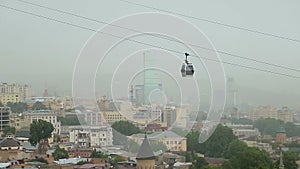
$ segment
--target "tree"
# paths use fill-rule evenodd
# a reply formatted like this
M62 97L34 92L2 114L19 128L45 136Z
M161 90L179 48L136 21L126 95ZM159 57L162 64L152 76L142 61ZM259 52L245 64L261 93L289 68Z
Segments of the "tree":
M289 137L298 136L300 132L300 127L290 122L284 123L283 121L270 118L265 118L267 119L259 119L254 122L254 127L259 129L260 132L264 135L272 135L274 136L279 127L282 126L285 128L287 136Z
M16 128L14 127L6 127L3 129L3 133L6 135L8 133L10 133L15 134L16 132Z
M300 127L295 125L294 123L288 122L284 124L284 127L286 131L286 133L288 137L299 136L300 131Z
M53 125L49 122L41 120L37 120L39 121L33 121L30 126L30 136L29 141L33 146L37 145L37 143L40 143L39 148L39 152L41 153L45 153L45 149L47 149L48 143L48 138L50 138L52 133L54 129Z
M1 101L0 103L0 107L4 107L4 105Z
M27 111L28 107L27 103L20 102L16 103L13 103L9 102L8 101L7 106L11 108L12 113L24 113L22 112Z
M254 127L259 129L258 130L263 134L261 135L273 135L273 136L275 135L277 130L282 123L283 125L283 122L282 121L271 118L267 118L265 119L259 119L254 122Z
M80 123L77 117L76 116L66 117L59 116L58 119L61 123L62 126L76 125L80 125Z
M193 131L187 134L189 135L185 136L187 137L187 150L190 151L194 151L198 152L199 144L200 146L198 139L199 141L199 136L201 134L197 131Z
M108 155L104 153L99 151L93 150L93 152L91 154L90 158L104 158L104 159L108 158Z
M284 168L287 169L297 169L298 167L297 163L296 162L298 158L296 153L289 151L283 153L283 158ZM276 167L279 168L279 160L277 160L276 163Z
M244 151L239 153L232 157L229 161L224 163L222 167L224 169L269 169L274 168L273 163L273 162L270 158L268 153L264 151L262 151L256 148L250 147L249 147Z
M190 169L203 169L208 166L208 162L202 157L194 156L193 158L192 167L191 165Z
M237 139L235 135L233 133L232 129L229 128L220 124L219 124L214 132L209 139L205 142L199 145L198 151L203 154L210 157L222 157L229 145L232 141ZM194 147L194 149L197 149L197 147Z
M41 102L38 101L34 103L32 107L32 110L47 110L47 107Z
M68 158L68 153L65 149L61 148L58 147L53 153L54 154L52 154L55 160L64 159L64 158Z
M228 147L224 154L224 157L229 159L230 158L234 156L236 156L240 153L246 150L247 150L248 147L247 144L242 141L238 140L235 140L231 142Z
M126 136L130 136L130 135L139 133L141 132L140 129L133 124L128 121L118 121L114 123L113 122L112 128L119 132L120 133Z

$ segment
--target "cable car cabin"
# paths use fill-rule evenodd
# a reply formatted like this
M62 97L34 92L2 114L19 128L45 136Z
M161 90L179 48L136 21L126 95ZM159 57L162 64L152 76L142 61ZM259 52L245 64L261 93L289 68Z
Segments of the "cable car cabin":
M183 63L181 69L181 73L182 77L186 77L186 67L185 63Z
M193 63L188 63L186 67L186 76L193 76L194 72L194 68L192 64Z
M193 63L186 63L188 64L183 63L181 69L181 73L182 77L187 77L185 76L192 77L194 73L194 68L192 64Z
M185 53L186 58L184 63L182 65L181 69L181 73L182 77L190 76L192 77L194 73L194 68L192 64L192 63L189 62L187 58L189 55L188 53Z

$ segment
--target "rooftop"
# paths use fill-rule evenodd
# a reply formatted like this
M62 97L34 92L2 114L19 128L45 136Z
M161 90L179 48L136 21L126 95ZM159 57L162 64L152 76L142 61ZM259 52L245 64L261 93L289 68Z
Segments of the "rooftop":
M138 153L136 158L139 159L151 159L155 158L155 156L153 152L148 139L146 135L145 136L145 137Z

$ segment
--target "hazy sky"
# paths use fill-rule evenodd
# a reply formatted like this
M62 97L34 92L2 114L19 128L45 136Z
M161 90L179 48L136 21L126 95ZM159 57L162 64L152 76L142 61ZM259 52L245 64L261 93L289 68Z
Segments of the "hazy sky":
M10 10L0 7L0 82L17 82L29 84L40 94L43 88L49 88L50 92L65 92L70 93L72 84L72 73L76 59L81 49L93 32L88 31ZM222 1L212 0L202 1L196 0L190 1L158 0L146 1L129 0L139 3L215 21L284 36L300 40L300 13L299 9L300 1L296 0L283 1L279 0L256 0L248 1L232 0ZM209 38L216 49L251 58L295 68L300 68L300 43L269 37L196 20L179 17L197 26ZM299 105L300 91L300 80L242 68L224 65L226 75L234 78L238 86L242 86L239 92L244 93L241 99L245 102L254 103L256 99L251 95L248 100L247 92L254 91L262 95L264 90L269 97L264 96L266 100L276 97L283 104ZM121 17L141 12L154 12L156 11L140 7L134 6L118 0L80 0L30 0L32 2L108 22L115 20ZM25 4L15 0L2 0L0 4L32 12L94 29L104 26L93 22ZM300 76L300 72L286 71L278 68L274 68L220 54L222 60L264 69Z

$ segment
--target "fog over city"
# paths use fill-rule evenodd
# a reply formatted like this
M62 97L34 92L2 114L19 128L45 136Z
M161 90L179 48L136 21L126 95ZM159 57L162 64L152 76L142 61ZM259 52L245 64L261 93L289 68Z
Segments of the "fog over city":
M1 48L0 52L1 58L0 74L2 82L16 82L30 84L34 89L36 95L41 94L46 87L51 95L65 94L70 96L72 88L72 76L75 63L80 51L93 32L36 17L3 8L0 12L1 27L0 32L1 37L0 42ZM234 0L224 2L210 1L192 1L188 2L172 1L159 1L143 2L148 5L219 22L296 39L300 38L299 30L300 24L297 20L300 12L297 8L300 4L297 0L287 3L283 1L256 1L243 2ZM218 51L222 51L288 67L298 69L300 61L299 56L299 43L227 27L186 17L178 17L191 23L200 29L207 37ZM238 90L239 102L260 105L268 104L280 107L284 106L299 107L300 94L298 89L300 84L299 79L224 64L226 77L233 77ZM43 1L46 6L60 9L103 21L110 22L125 16L143 12L158 12L116 0L107 2L99 1ZM15 7L29 10L47 16L52 17L75 24L95 29L103 27L105 25L49 10L37 8L17 1L3 1L4 5L11 5ZM223 54L218 54L222 61L230 62L292 75L299 76L299 72L284 69L233 57ZM101 80L112 75L112 72L103 70ZM207 81L207 76L200 80ZM189 92L194 93L189 89L183 89ZM132 63L133 66L140 63ZM178 57L182 55L174 54Z
M189 1L169 0L50 0L0 0L0 168L103 169L276 169L300 169L300 9L300 0L254 0L250 1L232 0L223 1L211 0L193 0Z

